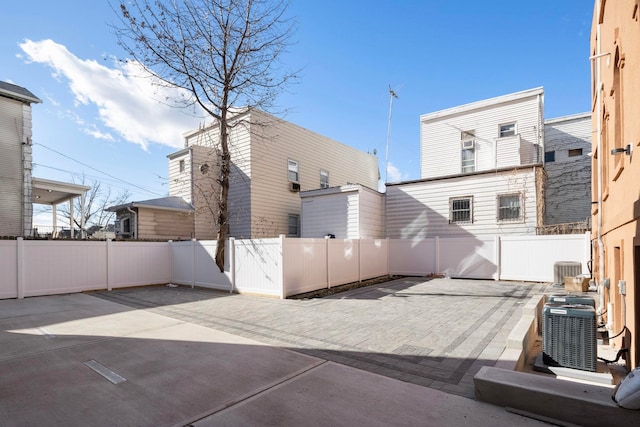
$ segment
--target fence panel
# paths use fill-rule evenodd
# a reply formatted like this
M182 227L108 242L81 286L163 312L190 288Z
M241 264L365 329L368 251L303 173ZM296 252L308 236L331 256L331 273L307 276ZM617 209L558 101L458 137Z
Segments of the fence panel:
M194 282L194 243L191 241L175 241L170 242L171 258L171 276L170 281L173 283L185 285L192 285Z
M238 291L277 296L281 296L282 278L282 257L283 253L282 248L281 239L277 238L273 239L253 239L235 240L235 287Z
M389 245L387 240L379 239L364 239L360 241L360 280L364 280L389 274Z
M497 273L497 266L495 242L494 236L487 237L459 237L439 238L439 269L438 273L444 274L448 277L458 278L491 279L495 278Z
M358 240L348 239L327 239L328 275L328 283L330 287L359 281L359 261L360 261Z
M37 241L25 240L24 245L24 296L33 296L80 292L89 290L107 289L107 248L105 242L76 241Z
M0 241L0 299L7 298L17 298L18 295L17 290L17 241L13 240Z
M109 282L112 288L117 288L167 283L171 280L171 252L168 242L110 242L111 248L109 262ZM104 245L107 242L100 242Z
M229 239L225 244L225 256L224 271L222 274L215 262L215 256L217 245L217 241L195 241L195 286L216 289L227 290L231 290L230 256L229 245Z
M589 274L587 262L590 258L590 234L574 234L568 235L518 236L507 236L501 237L501 265L500 280L515 280L549 282L554 282L554 263L561 261L571 261L582 262L582 274Z
M283 241L283 297L316 290L326 288L328 283L327 270L327 248L326 239L297 238L293 239L284 238Z
M437 268L435 263L436 257L436 239L431 238L420 240L409 240L395 239L389 240L389 274L397 275L420 276L436 273Z

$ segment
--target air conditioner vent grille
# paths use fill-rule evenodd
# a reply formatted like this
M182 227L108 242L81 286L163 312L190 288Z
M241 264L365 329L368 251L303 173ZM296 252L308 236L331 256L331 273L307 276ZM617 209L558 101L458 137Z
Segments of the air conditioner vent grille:
M561 366L595 372L596 371L597 357L596 322L595 311L593 307L584 305L572 305L557 303L546 303L543 309L543 355L544 363L551 366Z
M582 265L580 262L566 261L563 261L554 263L554 284L559 285L564 284L564 277L575 277L582 274Z

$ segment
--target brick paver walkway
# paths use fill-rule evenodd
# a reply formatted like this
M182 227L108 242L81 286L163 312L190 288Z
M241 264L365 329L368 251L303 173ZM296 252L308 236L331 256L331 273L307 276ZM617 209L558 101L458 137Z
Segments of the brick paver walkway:
M93 293L93 295L136 308L144 308L160 314L234 334L413 383L472 398L474 394L473 377L483 365L493 366L504 349L507 336L521 316L521 308L529 298L544 291L546 285L474 280L403 278L319 299L305 300L280 300L181 287L176 288L162 287L139 288Z

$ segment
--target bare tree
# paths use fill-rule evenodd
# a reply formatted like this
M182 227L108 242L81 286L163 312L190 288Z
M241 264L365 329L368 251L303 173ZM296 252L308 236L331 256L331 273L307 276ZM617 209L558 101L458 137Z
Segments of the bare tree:
M102 227L106 226L112 219L115 213L105 210L110 206L125 204L130 197L130 193L126 190L118 194L113 195L111 187L103 186L100 181L95 180L88 184L92 187L85 196L84 212L82 209L81 202L78 197L74 199L74 211L73 224L79 228L81 227L83 216L85 228L93 226ZM70 219L70 208L65 204L60 207L60 213L66 219ZM86 184L84 176L83 175L81 183Z
M174 101L183 106L199 105L219 127L220 166L216 177L221 190L217 192L216 215L217 239L216 264L224 272L224 249L228 231L228 201L231 164L229 133L233 113L239 106L249 110L257 108L267 111L272 107L277 95L295 75L282 69L281 58L293 32L293 23L287 16L288 0L175 0L170 2L158 0L119 0L121 27L115 28L119 43L132 58L143 66L164 84L184 90L190 97L177 97Z

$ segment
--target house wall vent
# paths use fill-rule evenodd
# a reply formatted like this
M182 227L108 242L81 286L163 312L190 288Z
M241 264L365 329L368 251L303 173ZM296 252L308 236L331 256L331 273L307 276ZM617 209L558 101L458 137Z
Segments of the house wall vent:
M543 362L549 366L560 366L594 372L596 371L597 359L596 317L594 308L586 305L574 305L558 303L546 303L543 309L543 326L542 330L543 348Z
M293 192L299 192L300 190L300 184L296 182L289 182L289 190Z
M554 285L564 285L564 277L575 277L582 274L582 265L580 262L568 261L562 261L554 263Z

